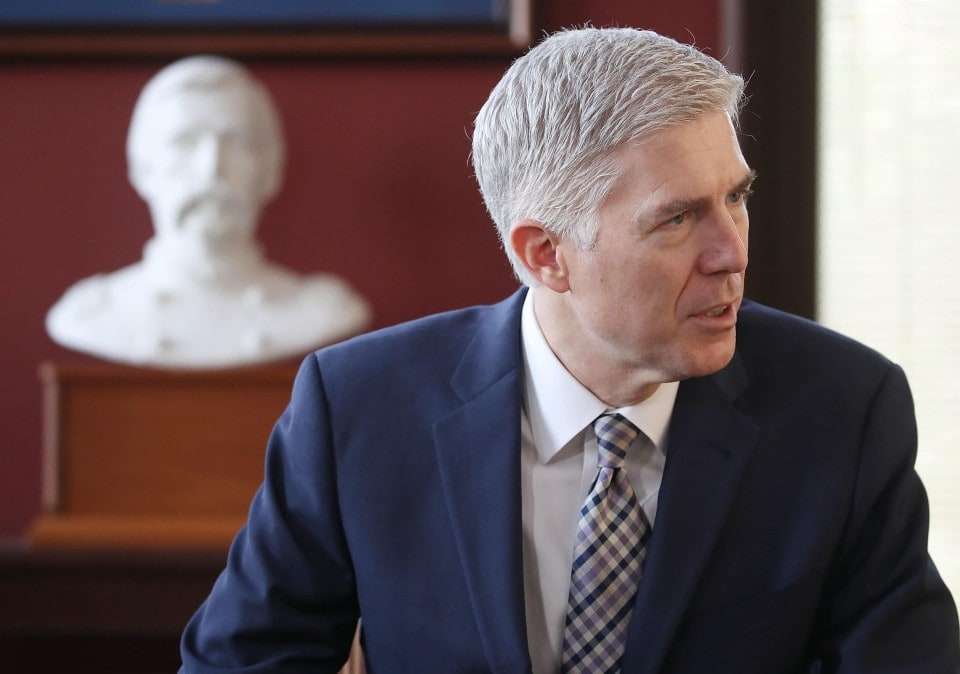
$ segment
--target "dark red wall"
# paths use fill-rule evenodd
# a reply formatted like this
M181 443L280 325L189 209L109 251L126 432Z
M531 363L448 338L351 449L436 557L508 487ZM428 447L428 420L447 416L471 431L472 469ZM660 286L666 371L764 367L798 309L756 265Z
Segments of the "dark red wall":
M377 327L460 305L496 300L516 288L485 212L468 164L470 121L509 62L505 59L439 59L429 60L330 60L246 62L274 95L284 120L288 147L287 180L261 222L260 237L272 259L301 271L326 270L343 276L373 302ZM163 62L0 63L0 311L0 536L20 533L40 507L41 390L36 372L40 361L78 362L85 358L55 346L44 332L44 314L69 284L83 277L136 261L152 229L145 207L128 185L124 155L126 127L138 91ZM719 0L675 0L665 4L633 0L547 1L541 3L539 26L547 31L588 22L645 27L715 50L719 42Z

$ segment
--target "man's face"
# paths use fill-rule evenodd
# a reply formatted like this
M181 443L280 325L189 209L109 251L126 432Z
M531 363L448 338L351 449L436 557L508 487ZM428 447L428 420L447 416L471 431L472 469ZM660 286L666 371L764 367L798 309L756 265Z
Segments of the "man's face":
M141 190L150 206L158 236L188 252L202 255L230 249L235 245L252 239L259 211L266 194L268 182L266 160L268 136L257 121L255 104L250 93L239 85L227 88L173 93L158 101L150 111L142 133L148 133L149 150L142 162L144 170L140 180Z
M559 253L567 261L570 289L564 296L582 348L619 367L649 370L656 380L667 381L708 374L723 368L734 354L736 317L742 298L747 257L748 216L745 202L753 176L743 157L729 116L720 112L706 114L693 122L659 132L642 142L620 148L614 156L622 172L599 211L599 234L594 248L580 251L573 242L562 240Z

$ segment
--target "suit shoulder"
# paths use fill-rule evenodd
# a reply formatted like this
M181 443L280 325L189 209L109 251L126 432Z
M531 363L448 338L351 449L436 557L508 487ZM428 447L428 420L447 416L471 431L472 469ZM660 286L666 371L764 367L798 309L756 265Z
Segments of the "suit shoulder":
M435 314L369 332L317 351L313 354L326 377L344 377L354 381L368 378L402 376L404 372L416 372L421 379L428 372L449 374L482 323L490 318L501 305L479 305Z
M843 388L875 388L891 369L896 367L889 359L868 346L808 319L797 316L753 302L744 302L738 318L737 350L753 375L778 373L795 381L802 380L812 383L819 381Z

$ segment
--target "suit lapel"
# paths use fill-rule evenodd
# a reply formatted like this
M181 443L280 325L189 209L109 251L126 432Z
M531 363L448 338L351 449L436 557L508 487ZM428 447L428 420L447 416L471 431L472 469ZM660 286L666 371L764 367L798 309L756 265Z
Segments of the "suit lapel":
M520 335L520 312L525 294L522 290L491 310L482 320L450 383L460 402L434 425L435 448L443 491L482 644L491 670L502 674L531 671L525 629L522 560L522 524L519 461L522 378ZM738 357L716 375L682 382L668 434L668 457L659 497L658 512L628 637L622 671L634 674L656 674L661 668L671 642L725 522L757 436L757 427L733 405L747 381Z
M434 439L442 487L481 640L491 669L501 674L530 671L525 631L522 562L522 522L519 465L521 392L520 311L524 295L522 290L494 309L483 320L472 343L468 347L450 384L462 403L434 425Z
M734 407L733 402L747 381L738 357L717 375L682 382L669 429L665 473L659 496L658 512L649 544L648 555L629 629L622 671L639 674L655 674L659 672L680 621L695 592L697 583L725 522L756 439L757 429L753 422Z

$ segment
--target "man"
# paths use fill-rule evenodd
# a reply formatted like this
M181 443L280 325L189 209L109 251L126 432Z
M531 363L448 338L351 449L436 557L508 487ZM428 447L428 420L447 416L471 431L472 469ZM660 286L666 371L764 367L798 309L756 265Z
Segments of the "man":
M182 643L185 672L335 672L360 615L367 664L372 672L622 672L627 673L958 672L956 608L926 552L927 505L913 465L916 443L911 399L902 371L876 353L806 321L742 301L748 226L746 203L753 175L740 152L734 127L743 81L695 49L646 31L582 29L553 35L512 65L476 118L473 155L481 191L519 276L530 287L499 304L429 317L322 350L303 363L290 404L269 442L265 480L212 594L189 624Z
M106 358L137 364L176 367L215 367L245 364L300 354L360 330L369 320L369 307L343 281L327 275L300 276L265 260L253 235L262 207L280 188L284 150L279 118L268 92L238 64L222 58L205 56L183 59L162 70L145 87L134 109L127 146L131 184L149 205L156 234L146 245L142 261L113 273L89 278L74 285L49 313L46 327L53 338L62 344Z

